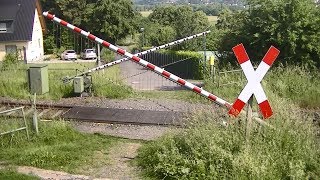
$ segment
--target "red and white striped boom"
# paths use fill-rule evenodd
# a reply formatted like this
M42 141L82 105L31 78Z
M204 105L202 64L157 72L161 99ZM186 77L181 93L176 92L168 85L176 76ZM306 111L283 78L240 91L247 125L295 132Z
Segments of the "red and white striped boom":
M185 41L190 40L194 38L202 36L207 34L211 32L210 31L206 31L201 33L186 37L187 38L180 39L166 44L156 47L153 48L133 55L136 56L140 56L154 51L168 47L175 45L177 45ZM130 59L128 58L124 58L114 61L108 63L91 69L84 72L82 72L82 73L72 77L67 77L67 79L64 79L64 82L68 82L78 76L82 76L86 74L101 70L109 67L120 63L126 61Z
M86 37L91 40L95 41L107 48L119 54L131 59L132 61L149 69L160 75L189 89L193 91L194 92L199 94L220 105L229 109L231 108L231 104L224 100L214 95L195 85L175 75L140 58L120 48L116 47L116 46L93 35L73 25L66 22L66 21L62 20L47 12L43 12L43 15L49 19L60 24L61 25L67 27L75 32L76 32Z

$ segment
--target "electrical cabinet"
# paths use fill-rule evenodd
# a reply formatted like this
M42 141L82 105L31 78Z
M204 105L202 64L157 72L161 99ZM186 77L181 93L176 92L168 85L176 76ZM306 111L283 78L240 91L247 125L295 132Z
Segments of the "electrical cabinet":
M41 95L49 92L49 87L48 70L48 66L46 65L41 65L35 64L37 65L30 65L29 69L28 70L28 82L31 95L35 93Z
M84 79L81 75L80 77L76 77L73 79L74 85L74 93L80 93L84 92Z

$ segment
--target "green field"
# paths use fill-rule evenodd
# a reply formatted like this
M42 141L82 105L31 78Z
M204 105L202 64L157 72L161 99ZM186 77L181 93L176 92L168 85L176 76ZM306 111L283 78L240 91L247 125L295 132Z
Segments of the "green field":
M211 23L216 24L218 19L218 16L207 16L209 21L209 23Z
M209 21L209 23L213 23L216 24L217 22L218 16L207 16ZM140 13L141 13L143 17L147 17L153 12L151 11L140 11Z
M140 11L140 13L141 13L143 17L147 17L153 12L151 11Z

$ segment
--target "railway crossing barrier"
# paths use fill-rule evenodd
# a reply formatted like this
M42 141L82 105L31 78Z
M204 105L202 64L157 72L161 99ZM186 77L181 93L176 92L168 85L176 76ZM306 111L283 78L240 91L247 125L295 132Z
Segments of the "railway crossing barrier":
M149 62L118 47L106 41L67 22L47 12L43 12L43 15L47 18L63 26L68 28L77 33L93 41L95 41L105 47L119 54L128 58L132 61L160 75L165 78L189 89L198 94L203 96L212 101L228 109L230 114L234 116L238 116L245 105L252 95L253 93L258 101L262 114L265 119L270 117L272 114L271 108L260 83L260 82L265 75L268 70L279 54L279 50L272 46L267 53L260 64L256 71L255 71L247 54L242 44L236 46L232 49L236 55L237 59L245 73L245 75L248 79L248 83L234 104L232 104L201 88L171 73ZM253 77L257 77L256 79Z
M210 33L210 31L206 31L201 33L200 33L177 40L154 48L134 54L134 56L141 56L149 53L152 52L175 45L176 45L189 40L202 36L207 35L205 34ZM99 66L86 71L76 75L77 76L69 77L65 77L63 80L64 83L67 83L76 77L82 76L96 71L102 70L104 69L112 66L129 60L129 58L121 58L123 59L116 60L106 64L102 65ZM98 46L99 47L100 47L99 43Z
M232 105L226 101L193 84L173 74L142 59L120 48L116 47L116 46L93 35L73 25L66 22L66 21L62 20L47 12L45 12L42 14L50 20L54 20L53 21L72 30L73 31L82 35L93 41L95 41L105 47L119 54L128 58L132 61L147 68L152 71L164 77L193 91L220 105L229 109Z

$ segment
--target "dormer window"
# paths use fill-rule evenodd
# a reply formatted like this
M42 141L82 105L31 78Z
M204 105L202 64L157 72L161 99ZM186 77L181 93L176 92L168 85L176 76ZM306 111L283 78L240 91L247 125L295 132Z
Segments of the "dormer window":
M7 24L3 22L0 22L0 33L6 33L7 31Z
M13 31L13 26L12 28L13 24L13 21L0 21L0 33L12 33Z

